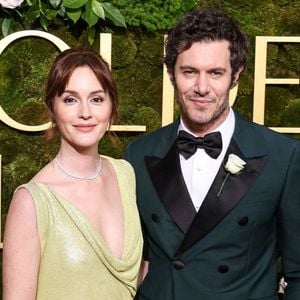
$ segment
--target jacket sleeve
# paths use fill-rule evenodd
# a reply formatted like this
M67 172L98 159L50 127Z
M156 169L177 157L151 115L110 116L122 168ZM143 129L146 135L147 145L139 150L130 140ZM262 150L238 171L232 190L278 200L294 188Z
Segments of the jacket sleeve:
M144 241L143 252L143 258L145 261L149 261L149 253L148 246L147 231L146 227L144 224L143 220L141 218L142 232ZM134 155L132 155L131 146L133 144L129 143L125 150L123 158L128 161L133 167L136 173L135 163L134 158L133 160ZM137 193L137 204L139 207L138 195ZM137 173L136 176L137 178Z
M281 200L278 223L279 227L279 245L283 261L283 268L285 280L288 284L283 295L285 300L300 300L300 143L297 141L296 146L289 165Z

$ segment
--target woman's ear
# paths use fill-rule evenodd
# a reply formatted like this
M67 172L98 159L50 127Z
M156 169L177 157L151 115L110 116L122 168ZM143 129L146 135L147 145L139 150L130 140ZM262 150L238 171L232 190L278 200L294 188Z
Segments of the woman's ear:
M48 114L52 123L55 124L56 124L56 119L54 113L52 111L48 110Z

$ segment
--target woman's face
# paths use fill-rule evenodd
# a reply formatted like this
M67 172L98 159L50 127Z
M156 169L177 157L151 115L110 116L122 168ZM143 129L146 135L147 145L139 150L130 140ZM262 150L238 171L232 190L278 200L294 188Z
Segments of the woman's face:
M73 71L62 95L55 98L53 108L55 120L60 133L61 134L62 142L66 142L76 148L86 149L87 148L98 148L98 144L105 133L109 123L112 111L112 103L108 93L105 93L101 83L99 81L91 69L87 66L83 66L77 68Z

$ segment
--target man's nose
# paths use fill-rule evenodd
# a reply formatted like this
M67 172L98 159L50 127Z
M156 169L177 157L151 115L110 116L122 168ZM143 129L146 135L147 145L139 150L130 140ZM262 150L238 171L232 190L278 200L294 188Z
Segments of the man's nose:
M199 74L195 82L195 84L194 89L196 93L202 96L206 95L209 91L209 79L206 74Z

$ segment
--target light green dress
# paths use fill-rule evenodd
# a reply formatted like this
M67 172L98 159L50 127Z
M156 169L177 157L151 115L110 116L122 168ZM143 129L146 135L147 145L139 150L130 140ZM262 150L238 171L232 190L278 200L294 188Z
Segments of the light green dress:
M142 237L138 213L136 205L135 184L135 179L132 167L126 161L113 159L107 157L113 166L116 173L123 205L125 228L124 250L122 259L115 258L87 217L69 201L52 190L44 184L31 182L21 186L27 189L32 195L36 208L38 228L41 244L41 260L38 278L37 299L42 300L119 300L133 299L136 292L138 271L140 266L142 249Z

